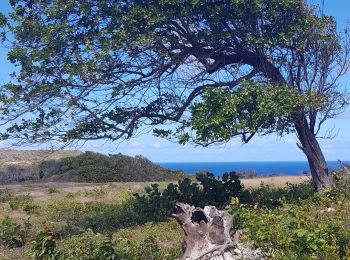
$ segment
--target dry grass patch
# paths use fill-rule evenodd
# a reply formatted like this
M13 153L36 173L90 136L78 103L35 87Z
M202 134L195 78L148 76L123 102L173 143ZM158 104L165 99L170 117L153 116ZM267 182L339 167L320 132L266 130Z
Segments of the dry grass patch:
M259 187L263 182L263 184L275 187L283 187L287 185L287 183L294 184L299 184L311 179L310 178L309 176L276 176L274 177L265 177L250 179L242 179L241 181L243 185L247 188L250 187L254 188Z

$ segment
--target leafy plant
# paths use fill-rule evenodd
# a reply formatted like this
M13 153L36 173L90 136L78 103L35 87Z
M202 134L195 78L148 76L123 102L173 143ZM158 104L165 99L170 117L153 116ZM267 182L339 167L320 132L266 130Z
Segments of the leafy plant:
M109 231L115 230L117 229L144 223L146 221L145 217L140 214L138 205L134 198L131 197L120 204L109 204L98 202L88 202L84 203L78 202L73 199L66 199L62 201L54 201L47 204L46 209L48 219L52 221L64 221L69 228L91 229L96 232Z
M15 196L10 193L11 192L5 191L1 193L0 194L0 202L8 203L11 209L14 210L23 210L28 213L37 213L38 209L39 209L39 205L36 203L34 201L29 195L23 195Z
M33 252L32 256L37 260L49 260L60 259L59 256L55 250L57 245L57 240L59 239L59 235L54 233L49 226L47 226L37 234L35 238L32 242L33 246L32 250Z
M310 197L315 194L315 190L312 185L311 181L306 181L299 184L288 184L284 187L273 187L266 185L262 183L258 188L249 189L247 195L244 200L241 200L242 203L259 206L260 207L264 207L269 208L278 207L282 206L283 201L287 201L290 203L297 203Z
M148 220L159 221L168 217L173 209L177 201L187 203L195 206L202 207L208 205L212 205L223 209L230 201L232 197L237 197L244 198L247 194L244 190L237 175L233 172L223 174L222 178L216 177L211 173L208 172L204 173L196 174L197 183L187 178L181 180L176 184L171 183L161 192L159 189L158 184L152 184L151 187L146 187L145 190L146 194L144 195L135 194L141 212Z
M116 251L113 243L110 237L100 234L95 234L91 232L85 232L87 233L72 236L63 241L59 246L57 250L58 254L60 255L60 259L85 260L93 260L97 259L110 260L117 259Z
M252 205L242 204L236 199L225 209L235 217L234 228L246 230L246 239L252 241L256 246L264 248L266 250L272 250L276 259L348 259L350 256L350 228L349 224L350 219L348 213L350 209L349 199L341 193L331 192L332 193L314 194L303 200L295 201L295 197L287 197L279 201L279 207L268 207L258 204ZM300 188L293 188L293 190L301 192L301 198L303 194L301 188L306 184L300 184ZM327 207L333 207L336 212L326 212ZM268 187L264 186L264 194L268 194Z
M25 235L25 231L22 227L21 225L15 223L11 218L7 217L0 221L0 244L5 245L9 247L19 247L23 245L24 245L26 239Z

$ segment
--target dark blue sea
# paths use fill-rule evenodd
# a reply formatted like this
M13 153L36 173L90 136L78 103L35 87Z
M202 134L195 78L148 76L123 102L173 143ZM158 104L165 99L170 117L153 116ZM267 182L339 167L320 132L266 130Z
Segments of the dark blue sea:
M181 170L189 174L194 174L200 171L206 170L218 176L224 173L233 171L238 172L246 170L251 170L255 171L258 175L268 175L273 174L294 176L303 175L306 171L309 175L309 171L310 173L308 162L304 161L288 161L284 162L179 162L157 163L162 167L172 170ZM330 170L335 170L341 167L341 163L337 161L329 161L328 164Z

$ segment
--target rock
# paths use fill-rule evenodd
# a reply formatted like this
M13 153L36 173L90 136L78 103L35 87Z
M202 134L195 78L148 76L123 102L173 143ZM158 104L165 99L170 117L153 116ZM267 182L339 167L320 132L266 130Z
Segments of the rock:
M320 211L322 213L329 212L333 212L337 211L333 208L328 208L324 209Z

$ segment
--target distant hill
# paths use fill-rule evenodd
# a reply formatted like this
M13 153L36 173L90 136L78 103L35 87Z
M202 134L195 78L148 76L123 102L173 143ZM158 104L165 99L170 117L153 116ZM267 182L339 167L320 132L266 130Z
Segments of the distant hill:
M0 169L9 166L32 166L41 162L45 160L56 160L67 157L73 157L82 154L82 152L75 150L63 150L59 151L39 150L6 150L0 149Z
M29 181L49 181L96 182L114 182L171 181L181 179L186 175L182 172L176 172L165 169L153 163L145 157L139 156L132 157L120 154L112 155L106 155L92 152L68 151L59 151L55 152L42 150L32 151L4 150L0 150L0 184L15 183Z

